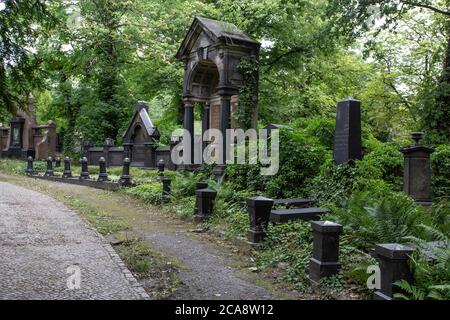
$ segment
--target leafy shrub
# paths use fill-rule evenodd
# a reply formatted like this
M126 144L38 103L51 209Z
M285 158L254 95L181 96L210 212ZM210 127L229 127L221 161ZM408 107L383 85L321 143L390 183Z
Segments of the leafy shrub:
M161 183L152 183L150 184L142 184L135 187L129 188L125 192L143 201L147 204L158 205L162 202L162 187Z
M427 221L427 217L421 208L416 206L413 200L402 193L392 192L380 194L375 194L367 192L355 192L345 207L336 210L336 214L338 219L351 234L356 247L365 248L369 248L378 243L386 243L401 242L407 236L419 235L419 230L418 225Z
M275 198L300 196L305 195L305 187L312 178L318 174L320 166L330 156L325 148L317 144L314 140L300 133L281 129L280 135L279 170L277 174L269 176L261 176L259 170L259 166L255 165L236 165L228 167L226 173L229 181L241 190L246 189L255 192L262 193Z
M435 197L441 197L445 196L448 197L450 193L450 144L441 145L436 148L434 153L431 156L432 180L432 186L433 192Z
M408 237L410 243L417 248L416 252L411 256L411 265L414 278L414 284L409 284L404 280L396 283L397 286L402 289L403 293L394 294L396 298L410 300L412 299L417 300L431 299L436 300L450 300L450 239L448 233L444 233L432 227L421 225L420 227L424 229L426 237L423 239L416 237ZM431 249L432 261L426 258L430 256L430 249L426 242L431 239L437 241L441 244Z
M294 124L294 127L299 129L308 136L313 137L317 139L317 143L325 147L330 150L333 148L334 140L335 123L335 119L327 119L320 117L314 117L312 118L298 118Z

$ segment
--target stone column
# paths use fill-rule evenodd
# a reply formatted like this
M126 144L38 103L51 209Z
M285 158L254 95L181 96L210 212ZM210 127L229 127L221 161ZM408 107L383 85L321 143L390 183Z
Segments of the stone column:
M226 151L227 147L226 147L229 142L229 138L227 134L227 129L231 128L230 127L230 118L231 110L230 112L231 104L231 94L230 96L226 95L222 95L224 96L221 96L221 102L219 116L220 132L222 133L223 139L223 145L221 151L221 156L222 164L225 165L226 163L227 155Z
M374 300L392 300L395 293L400 292L399 288L394 285L395 282L399 280L405 280L410 283L411 283L413 279L408 263L409 257L415 249L412 247L395 243L390 244L378 244L375 248L375 252L378 258L380 270L380 289L374 293Z
M164 176L165 164L164 160L162 159L161 158L158 162L157 166L158 172L158 176L160 177Z
M207 142L205 141L203 141L204 137L204 133L210 128L210 107L209 102L205 102L202 111L202 153L205 148L206 148L207 144Z
M128 187L132 185L130 173L130 160L129 158L125 158L123 161L123 163L122 174L119 181L119 185L122 187Z
M106 169L106 162L104 157L100 157L99 161L99 174L98 181L103 182L109 181L108 176Z
M27 160L27 167L26 174L29 175L29 176L34 174L33 161L33 157L29 156Z
M171 179L165 176L164 175L161 179L162 185L163 183L162 199L162 203L165 204L169 202L170 200L171 183Z
M72 176L71 168L70 159L69 157L65 157L64 160L64 170L62 176L62 178L71 178Z
M58 156L55 160L55 167L59 168L60 166L61 168L61 158L59 157Z
M46 172L45 170L44 176L48 177L53 176L54 176L53 165L53 160L51 156L49 156L46 161L47 163Z
M203 181L201 181L196 183L196 190L198 190L208 188L208 183ZM198 199L197 196L195 200L194 215L196 215L198 214Z
M80 180L83 179L90 179L90 176L88 166L88 161L86 157L82 157L84 158L80 159L81 167Z
M183 155L184 165L190 165L194 163L194 107L193 102L189 101L184 101L184 128L190 136L185 135L183 138L184 147L183 151Z
M200 222L203 221L211 215L213 211L213 206L215 198L217 194L218 193L214 190L207 188L204 189L196 190L196 194L198 206L198 215L196 216L196 220Z
M415 142L411 145L400 149L404 156L404 168L403 191L420 204L427 206L431 205L431 181L430 156L435 150L420 144L420 140L423 138L424 132L412 132L411 137Z
M339 262L339 235L342 233L343 229L342 225L327 221L312 221L311 225L313 232L313 255L310 260L309 277L313 282L319 282L320 278L331 276L337 274L342 265Z
M275 200L260 196L259 196L246 199L248 210L250 224L250 228L247 234L248 240L253 243L259 243L264 239L266 235L266 231L270 217L270 213Z

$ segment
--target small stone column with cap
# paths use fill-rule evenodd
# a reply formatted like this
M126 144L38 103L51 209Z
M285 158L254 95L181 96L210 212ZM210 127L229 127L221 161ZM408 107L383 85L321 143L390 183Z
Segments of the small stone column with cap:
M343 230L342 225L329 221L312 221L311 225L313 233L313 255L310 260L309 273L309 277L311 281L316 283L319 282L321 278L336 275L341 267L339 260L339 237Z
M88 161L86 157L84 157L80 159L81 168L80 179L81 180L85 180L90 179L90 176L88 166Z
M209 188L205 188L205 189L196 190L196 195L198 207L198 213L195 220L199 222L201 222L208 218L212 213L213 211L214 200L215 200L217 193L216 191Z
M98 181L101 182L105 182L109 180L108 177L108 175L106 171L106 162L104 157L100 157L99 162L98 160L99 166L99 174Z
M171 183L171 179L165 176L164 176L160 178L163 186L162 195L162 203L164 204L169 203L170 199Z
M264 239L266 235L266 231L269 221L270 217L270 213L275 200L261 196L251 197L245 200L247 205L250 225L247 235L248 240L253 243L259 243Z
M125 158L123 161L122 175L121 176L119 181L119 185L122 187L128 187L132 186L132 183L130 173L130 160L129 158Z
M71 161L69 157L65 157L64 160L64 170L62 176L62 178L70 178L72 177L71 166L70 161Z
M46 161L47 165L46 170L44 174L44 176L48 177L53 176L54 176L53 165L53 160L51 156L49 156Z
M196 183L196 189L194 190L198 190L208 188L208 183L203 181L200 181ZM195 200L194 215L197 215L198 213L198 199L196 196Z
M159 178L160 177L164 176L165 165L165 161L162 159L160 159L157 164L158 174Z
M29 177L30 176L34 174L33 161L33 157L29 156L27 159L27 168L26 173Z
M380 244L376 245L375 250L379 263L380 271L380 289L374 293L374 300L391 300L394 298L394 294L399 292L401 290L394 283L400 280L404 280L411 283L413 279L408 263L409 258L415 249L412 247L394 243L388 244Z

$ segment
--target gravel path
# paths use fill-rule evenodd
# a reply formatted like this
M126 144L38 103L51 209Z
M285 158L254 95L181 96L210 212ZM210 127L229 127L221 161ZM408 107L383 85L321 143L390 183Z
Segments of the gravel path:
M0 299L145 299L149 297L125 266L109 244L94 230L90 229L84 221L73 211L48 196L4 182L0 182ZM77 268L81 273L80 289L69 289L68 285L68 278L77 274ZM69 282L76 285L75 280Z
M167 256L173 257L186 267L179 270L179 276L184 284L175 295L172 299L189 299L200 300L204 299L229 300L257 300L274 299L274 297L264 288L258 286L249 281L248 276L244 273L230 266L235 260L230 257L225 257L214 251L203 243L197 240L175 233L155 232L142 234L144 238L152 244L154 248L162 252Z

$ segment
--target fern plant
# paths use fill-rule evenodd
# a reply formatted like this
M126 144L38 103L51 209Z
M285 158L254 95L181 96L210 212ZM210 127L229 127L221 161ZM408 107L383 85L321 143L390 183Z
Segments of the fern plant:
M397 286L402 289L403 293L397 293L394 297L398 299L411 300L423 300L427 299L440 300L450 300L450 238L448 234L440 231L437 228L425 225L419 225L425 231L425 237L421 238L412 236L405 238L413 245L417 248L416 252L411 258L411 266L415 281L412 285L403 280L396 283ZM437 245L431 248L427 240L433 240L437 241Z
M337 218L347 229L355 242L357 247L365 249L373 247L377 243L401 242L404 237L416 235L421 231L416 227L420 224L425 222L427 218L422 209L416 206L412 199L401 193L390 193L380 196L374 195L367 192L355 192L345 207L337 210Z

